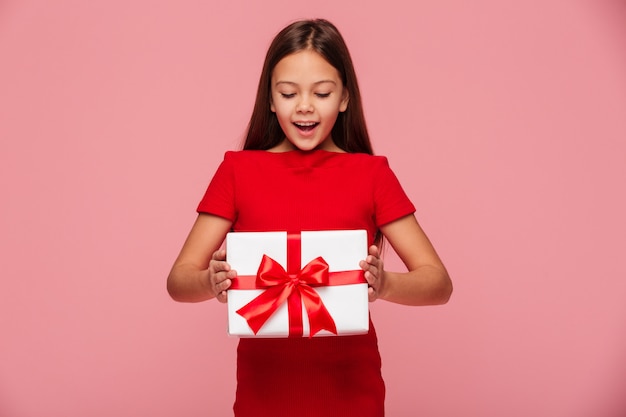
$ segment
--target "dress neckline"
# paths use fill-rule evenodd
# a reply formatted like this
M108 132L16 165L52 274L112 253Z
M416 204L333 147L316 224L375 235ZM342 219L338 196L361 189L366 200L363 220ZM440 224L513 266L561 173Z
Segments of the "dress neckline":
M251 150L247 152L256 152L261 157L270 158L275 161L281 161L278 163L291 168L313 168L323 166L335 165L345 158L346 155L353 155L346 152L337 152L320 149L316 149L308 151L303 151L298 149L281 152L271 152L264 150Z

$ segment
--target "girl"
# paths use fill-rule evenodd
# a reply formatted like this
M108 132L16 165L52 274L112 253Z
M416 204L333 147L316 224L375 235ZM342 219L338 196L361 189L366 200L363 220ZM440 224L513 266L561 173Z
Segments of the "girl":
M451 282L444 266L414 216L414 209L384 157L374 156L365 123L355 72L347 47L336 27L326 20L295 21L275 37L267 53L243 151L227 152L198 207L198 216L168 278L168 292L174 300L192 302L216 298L221 302L227 302L227 291L237 274L225 261L225 251L219 249L228 231L286 231L348 229L367 229L370 244L368 257L360 263L369 285L369 301L380 299L407 305L429 305L446 303L452 291ZM234 410L236 416L335 416L340 415L383 416L385 389L381 374L381 364L374 327L370 322L369 334L354 336L273 339L243 338L239 340L237 363L237 388ZM384 271L379 248L384 237L407 266L407 273Z

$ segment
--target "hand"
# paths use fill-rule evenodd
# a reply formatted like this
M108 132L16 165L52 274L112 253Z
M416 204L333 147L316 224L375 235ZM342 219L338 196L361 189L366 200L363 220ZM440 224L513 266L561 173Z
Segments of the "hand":
M364 276L369 285L368 290L368 298L370 302L372 302L379 298L384 288L385 278L384 265L381 259L378 247L373 245L368 248L368 254L367 258L359 263L359 265L365 272Z
M208 271L209 287L212 293L219 302L223 303L227 303L227 294L226 290L231 286L232 282L231 280L237 276L236 271L230 269L230 265L225 261L226 257L226 251L222 249L213 253L209 266Z

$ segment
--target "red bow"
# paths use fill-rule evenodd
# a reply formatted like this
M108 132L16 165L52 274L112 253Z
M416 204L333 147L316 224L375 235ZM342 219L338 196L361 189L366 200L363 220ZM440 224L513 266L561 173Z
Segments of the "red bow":
M263 293L241 308L236 312L246 319L251 329L256 334L273 313L287 300L289 305L290 327L290 335L302 335L302 317L301 302L303 302L309 319L310 329L310 337L324 329L337 334L335 322L324 305L319 295L312 287L329 285L329 266L322 257L315 258L295 274L288 274L280 264L264 254L256 276L256 288L267 288Z

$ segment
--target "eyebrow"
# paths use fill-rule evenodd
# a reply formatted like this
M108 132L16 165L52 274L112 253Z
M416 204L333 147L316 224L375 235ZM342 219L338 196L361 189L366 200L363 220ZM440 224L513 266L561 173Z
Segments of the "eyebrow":
M275 83L276 87L277 86L281 84L285 84L290 85L297 86L298 84L294 82L290 81L284 81L280 80ZM321 80L314 83L312 84L317 85L327 83L331 83L335 85L337 84L335 81L331 80Z

